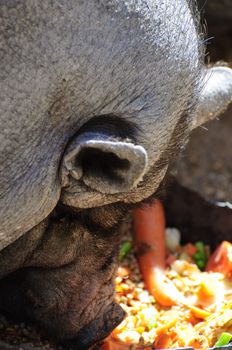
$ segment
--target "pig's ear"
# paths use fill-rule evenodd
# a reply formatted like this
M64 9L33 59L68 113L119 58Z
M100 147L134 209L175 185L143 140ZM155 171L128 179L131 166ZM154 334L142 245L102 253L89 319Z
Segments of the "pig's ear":
M140 145L136 145L131 142L120 141L114 140L101 133L91 132L86 132L76 137L67 149L64 157L62 166L63 168L62 180L64 187L71 178L80 184L83 183L91 189L95 190L104 194L111 194L125 192L133 188L141 181L147 166L147 154L144 148Z
M208 68L203 83L203 88L200 95L198 105L195 116L192 121L192 129L197 127L214 118L223 112L232 101L232 69L225 67L214 67Z

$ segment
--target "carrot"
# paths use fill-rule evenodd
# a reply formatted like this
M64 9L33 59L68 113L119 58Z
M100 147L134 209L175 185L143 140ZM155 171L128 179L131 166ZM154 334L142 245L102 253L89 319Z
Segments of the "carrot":
M189 306L190 309L192 313L196 318L200 319L204 319L211 315L211 313L205 310L198 308L200 307L193 306Z
M175 305L179 296L179 292L171 281L166 279L164 274L165 266L165 220L163 207L160 201L156 200L151 206L148 206L135 210L134 215L135 242L135 246L137 253L139 266L146 286L149 291L161 305L168 306Z
M188 345L195 349L202 349L201 343L196 339L194 339L190 341Z
M109 342L104 342L101 347L102 350L111 350L110 347L110 346Z
M232 243L231 243L227 241L223 241L209 258L206 268L206 271L219 272L227 276L232 276Z
M140 261L144 259L150 264L152 260L152 264L155 264L156 267L163 269L165 268L165 221L164 210L161 202L157 200L152 205L136 209L134 213L135 242L135 246L137 251L139 255ZM148 259L146 258L151 255L152 259Z
M122 343L114 340L108 339L101 345L101 349L104 350L128 350L130 346L130 345L126 343ZM150 348L146 348L143 350L153 350Z
M154 342L153 345L156 349L166 349L172 347L172 340L170 336L166 334L162 334L158 336L157 337Z

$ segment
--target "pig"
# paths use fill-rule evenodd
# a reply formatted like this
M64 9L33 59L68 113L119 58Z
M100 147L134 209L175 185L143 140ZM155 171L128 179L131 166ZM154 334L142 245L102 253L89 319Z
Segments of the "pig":
M204 39L195 2L184 0L79 0L35 1L0 0L1 50L0 72L1 96L1 143L0 268L0 308L12 313L31 318L59 341L69 342L73 349L86 349L107 335L124 318L124 312L114 301L114 278L121 235L119 227L128 211L148 199L154 198L165 177L170 163L183 148L192 130L221 113L232 100L232 72L225 66L208 67L204 65Z

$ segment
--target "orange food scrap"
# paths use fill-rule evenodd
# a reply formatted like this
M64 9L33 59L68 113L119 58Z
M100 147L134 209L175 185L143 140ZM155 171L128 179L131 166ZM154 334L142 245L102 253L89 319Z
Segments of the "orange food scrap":
M190 306L190 309L192 313L196 318L200 319L204 319L211 315L211 313L198 307L194 306Z
M218 286L213 278L208 277L204 279L203 279L200 284L199 287L198 294L197 292L199 299L203 300L206 299L213 297L216 294Z
M146 286L149 291L161 305L170 306L177 304L179 297L179 292L173 283L165 277L165 266L166 268L165 257L166 252L165 243L165 223L164 210L161 202L157 200L152 205L141 208L135 210L134 215L135 241L135 246L137 251L139 266Z
M232 276L232 243L231 243L227 241L223 241L214 252L210 257L209 259L205 270L208 272L210 271L214 272L218 272L223 274L226 276Z
M153 344L153 346L157 349L164 349L171 348L172 346L172 340L170 336L171 335L165 334L160 334L162 335L158 335L155 340Z

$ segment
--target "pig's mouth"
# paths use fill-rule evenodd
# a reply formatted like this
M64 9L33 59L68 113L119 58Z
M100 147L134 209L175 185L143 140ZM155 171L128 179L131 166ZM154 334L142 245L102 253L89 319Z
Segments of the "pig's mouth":
M69 348L81 350L87 349L98 342L105 338L123 319L125 317L125 313L123 309L117 304L114 301L105 311L104 315L96 318L87 325L80 330L75 338L66 340L63 341L63 346Z
M9 276L1 283L5 282L5 286L1 285L1 293L5 291L4 295L0 295L0 305L1 309L6 311L8 315L16 316L19 320L33 322L37 319L42 328L46 329L50 336L65 347L74 349L82 350L87 349L100 341L109 335L114 328L122 321L125 316L124 310L117 304L113 300L113 294L106 298L105 301L106 306L99 300L98 305L102 305L92 314L91 318L87 317L94 311L93 301L91 301L90 305L84 307L81 314L77 319L73 318L75 314L75 304L62 313L58 313L55 318L44 310L42 306L37 305L35 309L31 308L30 304L23 292L18 294L19 289L17 284L17 280ZM82 328L77 325L81 323L84 324ZM109 286L111 290L111 282ZM85 324L84 320L88 321Z

